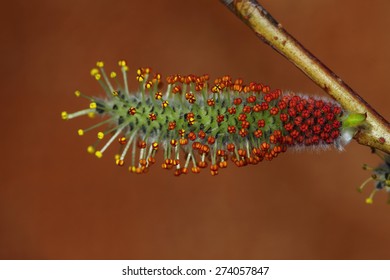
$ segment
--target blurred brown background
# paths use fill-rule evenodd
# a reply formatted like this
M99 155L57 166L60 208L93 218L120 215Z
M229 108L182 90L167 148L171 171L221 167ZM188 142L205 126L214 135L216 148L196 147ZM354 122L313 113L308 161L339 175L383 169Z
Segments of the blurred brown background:
M133 74L138 67L149 66L165 75L175 73L209 73L212 78L225 74L266 83L273 87L315 94L323 94L319 88L283 58L259 40L217 0L128 1L77 0L57 1L14 1L1 4L1 94L3 98L0 113L2 120L0 184L0 258L7 259L390 259L390 207L385 204L386 196L379 193L373 206L363 203L370 190L360 195L355 190L370 174L360 169L363 163L374 165L380 161L367 148L353 143L342 153L334 150L325 152L289 152L272 161L241 169L231 166L214 178L206 172L177 178L156 166L146 176L137 176L117 167L109 157L98 160L84 151L95 138L93 133L80 138L75 131L91 122L86 118L63 122L60 117L61 110L75 111L88 105L84 100L74 98L73 91L79 89L91 95L103 93L88 73L97 60L105 60L108 70L117 70L117 59L126 58ZM390 27L390 1L320 0L263 0L263 5L298 39L358 92L387 119L389 119ZM131 87L136 88L135 79L131 78Z

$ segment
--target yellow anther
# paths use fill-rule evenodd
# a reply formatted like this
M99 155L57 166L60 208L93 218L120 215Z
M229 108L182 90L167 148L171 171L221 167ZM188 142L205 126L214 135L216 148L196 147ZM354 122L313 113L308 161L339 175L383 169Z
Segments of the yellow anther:
M80 97L81 93L79 90L76 90L74 93L76 97Z
M118 63L119 67L120 65L121 67L126 66L126 61L124 60L119 60Z
M102 158L103 154L101 151L97 151L96 150L95 155L97 158Z
M63 120L67 120L68 118L68 113L65 111L64 110L61 114L61 116Z
M84 134L84 130L83 129L79 129L78 132L78 133L79 136L83 136Z
M99 138L97 139L101 139L100 140L104 138L104 133L102 132L98 132L97 137Z
M140 68L139 69L138 68L136 72L137 74L138 75L142 75L142 72Z
M120 159L120 155L119 154L115 154L114 159L115 157L115 161L116 160Z
M137 75L136 79L137 79L138 82L143 82L144 80L144 76L142 75Z
M129 172L130 171L134 173L136 172L136 166L130 166L129 168Z
M167 101L163 101L162 103L162 107L165 108L169 105L169 102Z
M96 109L97 105L95 102L91 102L89 106L91 110L92 109Z
M373 200L370 196L369 198L366 198L365 202L368 204L373 204Z
M123 166L124 165L124 161L119 159L118 160L117 158L116 163L118 166Z
M116 72L111 72L110 75L111 78L115 78L117 76Z
M101 79L101 75L99 74L98 74L94 75L94 76L96 80L100 80Z
M95 75L99 74L99 70L96 68L92 68L90 72L91 76L95 76Z
M95 148L92 146L88 146L87 148L87 152L90 154L94 154L95 152Z
M128 71L129 67L128 69L128 66L124 65L126 66L122 66L122 68L124 71Z
M118 92L117 91L113 91L112 94L114 96L118 96Z
M94 118L95 117L95 113L93 112L89 112L88 115L89 118Z
M104 62L102 61L98 61L96 64L96 66L101 68L102 67L104 66Z

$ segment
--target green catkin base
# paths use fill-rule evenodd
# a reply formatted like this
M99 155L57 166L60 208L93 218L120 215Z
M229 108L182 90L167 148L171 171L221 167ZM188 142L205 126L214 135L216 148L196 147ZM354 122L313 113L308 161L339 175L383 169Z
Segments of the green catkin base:
M107 95L106 99L85 96L78 91L74 94L91 100L89 108L72 114L62 113L62 119L70 119L81 115L92 114L108 115L110 119L110 126L104 131L98 132L98 141L87 149L89 153L93 153L100 158L108 147L115 141L119 142L120 152L116 157L117 165L122 166L127 163L131 172L144 174L155 161L155 156L158 150L162 150L164 159L161 165L164 169L173 169L175 175L186 174L190 168L193 173L199 173L202 168L209 166L212 175L218 174L218 169L227 167L228 157L238 166L244 166L248 164L256 164L264 159L271 160L287 150L291 146L312 146L321 147L335 144L339 148L343 145L342 134L342 119L343 111L339 105L328 100L292 94L284 94L279 90L272 90L267 86L257 83L244 84L240 78L233 82L229 76L222 77L210 85L208 75L199 76L191 75L184 76L178 75L166 77L167 86L165 91L161 91L162 82L159 74L152 75L149 68L138 69L136 78L139 83L139 92L132 94L127 89L127 65L123 59L119 63L124 80L123 85L118 81L117 74L112 71L108 77L104 71L102 62L97 63L98 68L92 69L91 74L100 83ZM79 136L92 129L79 129ZM108 139L103 145L99 144L107 135Z

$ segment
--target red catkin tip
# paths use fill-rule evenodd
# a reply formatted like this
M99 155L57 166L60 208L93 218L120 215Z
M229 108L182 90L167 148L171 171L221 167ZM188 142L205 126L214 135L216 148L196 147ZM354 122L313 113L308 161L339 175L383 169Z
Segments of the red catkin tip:
M264 160L272 160L291 147L324 147L332 145L342 149L342 124L344 111L337 103L325 99L283 92L260 83L251 82L246 85L242 79L233 80L227 75L210 82L207 74L200 76L192 75L172 75L167 77L165 91L162 82L161 74L153 74L149 67L139 68L136 72L136 80L140 83L139 92L131 93L128 88L126 62L122 60L119 64L121 68L123 83L114 71L108 77L101 63L91 72L99 82L106 93L106 98L85 96L78 91L76 96L84 96L91 102L89 108L69 114L64 111L61 115L63 119L70 119L81 115L100 114L109 118L87 129L80 129L81 135L90 130L108 124L107 128L99 133L99 140L87 150L100 158L116 138L119 143L119 151L115 161L120 167L128 163L130 172L138 174L147 173L150 167L155 163L158 151L163 158L161 167L172 171L176 176L190 173L198 173L203 169L208 168L211 175L217 175L221 169L226 168L229 160L239 167L256 164ZM107 141L104 136L111 136Z

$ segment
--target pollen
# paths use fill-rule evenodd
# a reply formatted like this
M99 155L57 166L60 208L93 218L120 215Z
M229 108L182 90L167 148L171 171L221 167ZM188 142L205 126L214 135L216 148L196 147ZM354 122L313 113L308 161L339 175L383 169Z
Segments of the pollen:
M301 95L270 88L262 83L251 82L246 84L242 79L233 80L228 74L211 82L207 74L201 76L176 74L169 76L164 80L160 73L153 73L150 67L139 68L134 75L139 84L138 91L133 92L129 90L127 76L128 67L125 60L119 60L121 76L112 71L106 74L103 61L98 61L90 73L103 89L104 96L87 96L76 90L75 95L86 99L89 103L86 108L74 113L61 112L61 119L66 120L85 115L99 115L104 118L88 128L77 130L80 136L98 128L97 139L95 143L87 148L88 153L94 154L100 159L108 148L116 145L118 150L115 162L119 167L129 163L129 171L138 174L145 174L162 154L161 168L173 171L174 175L185 175L191 171L196 174L207 168L211 175L217 175L228 166L229 160L239 167L256 164L264 160L272 160L290 148L299 147L319 147L334 146L340 149L352 138L357 121L350 121L350 128L343 123L348 115L336 102L320 98ZM362 121L363 116L353 117ZM165 89L161 81L167 82Z

